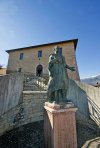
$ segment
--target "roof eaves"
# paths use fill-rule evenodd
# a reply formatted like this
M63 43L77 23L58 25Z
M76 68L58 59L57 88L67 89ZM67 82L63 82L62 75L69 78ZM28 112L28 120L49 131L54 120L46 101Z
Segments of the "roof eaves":
M76 47L77 45L78 39L71 39L73 40L68 40L56 42L44 44L32 46L20 48L8 50L5 51L8 53L14 51L26 49L39 47L43 46L47 46L55 44L59 44L69 42L74 42L74 47L76 51Z

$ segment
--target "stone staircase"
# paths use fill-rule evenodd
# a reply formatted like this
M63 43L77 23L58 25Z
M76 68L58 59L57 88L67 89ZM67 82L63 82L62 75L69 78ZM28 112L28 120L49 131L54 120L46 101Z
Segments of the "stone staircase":
M24 91L46 91L46 87L45 89L44 85L40 85L40 81L38 84L37 78L35 78L27 82L26 83L23 88ZM42 84L42 83L41 82L41 84Z

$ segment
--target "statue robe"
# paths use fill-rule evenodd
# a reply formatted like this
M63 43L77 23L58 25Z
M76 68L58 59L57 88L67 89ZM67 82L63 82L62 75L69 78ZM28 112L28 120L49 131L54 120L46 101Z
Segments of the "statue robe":
M47 96L48 100L49 100L52 93L57 90L67 90L68 88L68 77L67 70L66 66L65 57L59 54L51 54L49 57L49 67L48 65L49 74L50 78L49 79L47 91Z

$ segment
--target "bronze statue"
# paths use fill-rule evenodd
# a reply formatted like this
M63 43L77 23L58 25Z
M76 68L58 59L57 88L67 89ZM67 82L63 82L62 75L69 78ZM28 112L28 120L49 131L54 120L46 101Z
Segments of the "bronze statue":
M65 57L63 55L59 54L60 50L59 46L55 46L54 49L55 54L54 52L54 54L50 54L49 59L48 67L49 73L49 79L47 91L47 95L48 101L52 103L53 102L55 101L56 103L67 102L66 96L68 88L68 79L67 68L71 70L71 71L75 71L74 67L70 67L66 64L65 59Z

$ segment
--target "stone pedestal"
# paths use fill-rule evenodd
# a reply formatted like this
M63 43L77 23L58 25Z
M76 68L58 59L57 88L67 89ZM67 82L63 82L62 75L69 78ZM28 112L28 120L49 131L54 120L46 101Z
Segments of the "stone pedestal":
M54 109L47 106L50 106L48 105L46 106L44 106L44 148L77 148L77 143L76 126L75 113L77 110L77 108Z

